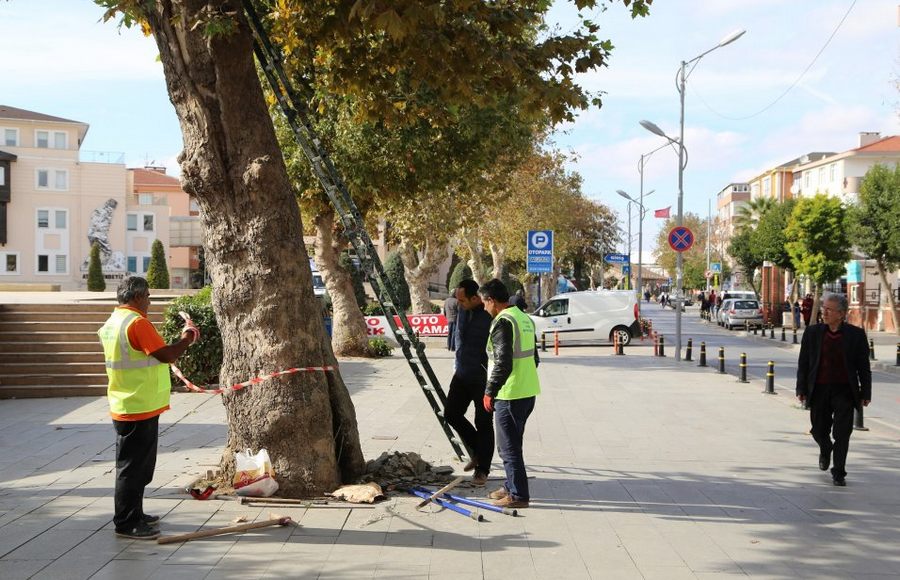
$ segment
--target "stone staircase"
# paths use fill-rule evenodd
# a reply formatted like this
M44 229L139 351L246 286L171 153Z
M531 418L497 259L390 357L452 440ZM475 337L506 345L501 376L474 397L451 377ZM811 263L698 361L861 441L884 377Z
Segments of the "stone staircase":
M0 305L0 399L83 396L106 396L107 380L102 348L96 333L108 317L115 305L111 303L68 303L64 304L14 304ZM148 316L159 327L163 320L164 303L152 303Z

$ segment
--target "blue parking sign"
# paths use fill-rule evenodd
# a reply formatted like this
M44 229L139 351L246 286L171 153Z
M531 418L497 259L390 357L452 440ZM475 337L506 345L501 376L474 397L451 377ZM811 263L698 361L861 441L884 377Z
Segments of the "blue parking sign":
M527 272L532 273L551 273L553 270L553 230L529 230L527 236L527 258L526 260Z

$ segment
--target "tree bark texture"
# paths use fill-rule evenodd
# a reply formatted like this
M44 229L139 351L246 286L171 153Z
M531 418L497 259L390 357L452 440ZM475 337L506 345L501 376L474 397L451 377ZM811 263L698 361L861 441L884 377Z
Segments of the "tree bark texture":
M206 264L213 280L213 304L223 340L222 382L228 384L291 367L334 365L335 361L324 327L321 311L314 296L299 212L263 97L252 54L251 37L239 1L159 0L141 4L158 46L169 93L181 125L185 148L179 157L183 187L199 201L206 240ZM272 458L282 494L289 496L317 495L363 473L365 464L360 445L354 407L338 371L292 374L222 396L229 424L229 437L223 460L226 475L232 471L235 450L266 448ZM225 33L210 36L206 27L212 17L222 17L235 25Z
M882 284L882 287L886 289L887 297L887 301L890 307L890 311L892 316L895 333L900 337L900 325L898 325L898 314L896 301L890 284L887 279L887 272L883 260L878 259L876 262L880 279Z
M485 270L482 251L480 242L476 233L470 230L463 232L462 238L469 253L468 265L472 274L472 279L480 286L486 282Z
M337 356L365 356L369 355L366 322L357 302L350 273L340 264L340 254L346 244L344 237L334 233L334 211L330 208L314 217L314 222L316 230L315 261L323 276L333 307L333 316L331 346Z
M495 279L503 280L506 268L505 255L505 248L493 242L489 244L493 262L493 270L492 274Z
M429 241L425 242L421 251L417 251L412 242L403 239L399 245L399 253L404 266L405 278L409 287L411 303L411 314L432 314L432 306L428 290L428 279L437 272L440 265L440 260L447 255L447 244L436 244Z

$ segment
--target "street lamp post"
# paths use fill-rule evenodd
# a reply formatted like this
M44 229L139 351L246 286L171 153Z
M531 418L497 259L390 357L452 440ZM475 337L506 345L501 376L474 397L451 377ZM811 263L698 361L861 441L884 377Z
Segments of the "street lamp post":
M640 201L634 199L623 190L617 190L617 193L629 201L629 209L631 203L637 204L639 209L638 256L638 269L637 282L638 298L637 302L638 306L638 315L640 318L641 310L641 299L640 294L643 290L642 281L642 222L646 213L646 209L643 204L643 196L652 194L655 190L645 193L643 191L643 162L645 155L642 155L641 159L641 163L639 167L641 172L641 190ZM656 150L646 154L647 158Z
M683 223L683 174L687 162L686 151L684 144L684 114L686 79L694 69L699 60L709 53L733 42L742 36L747 31L739 30L727 36L714 47L688 61L682 61L680 67L677 79L680 98L680 114L679 137L675 139L667 135L654 123L644 120L639 122L644 128L666 139L671 143L678 146L679 154L677 212L676 225L680 227ZM683 296L683 252L677 252L676 261L676 290L675 295L676 331L675 357L676 361L681 361L681 331ZM690 64L694 65L688 71L687 68Z

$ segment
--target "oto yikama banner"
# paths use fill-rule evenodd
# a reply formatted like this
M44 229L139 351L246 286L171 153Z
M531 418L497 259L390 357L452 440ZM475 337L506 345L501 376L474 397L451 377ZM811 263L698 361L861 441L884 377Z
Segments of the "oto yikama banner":
M413 331L420 336L447 336L448 332L448 324L446 318L443 314L425 314L421 315L407 315L407 319ZM393 342L393 336L384 316L366 316L367 334L371 337L381 337ZM395 316L394 319L397 326L402 330L401 323L399 317Z

